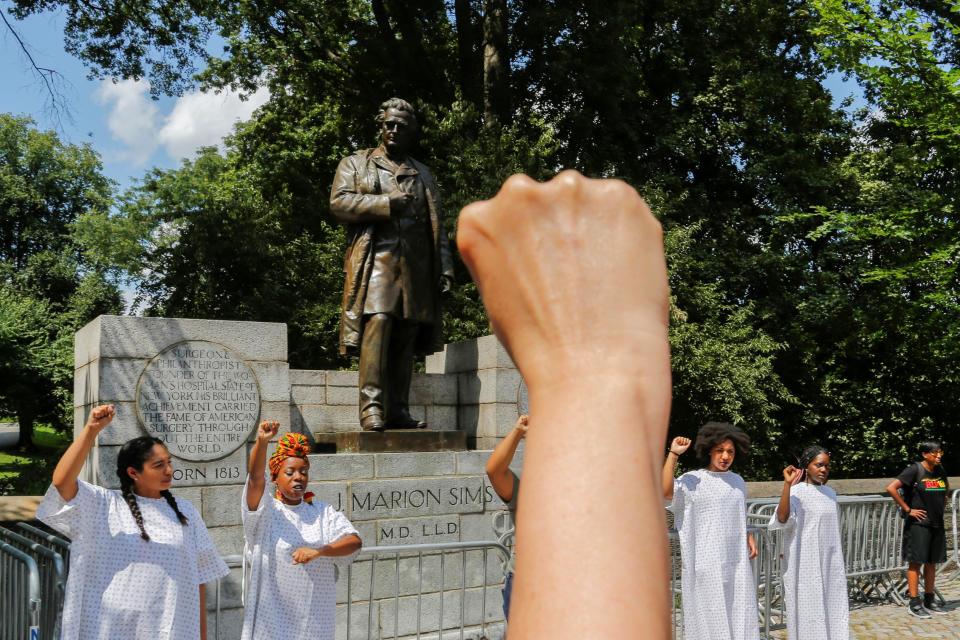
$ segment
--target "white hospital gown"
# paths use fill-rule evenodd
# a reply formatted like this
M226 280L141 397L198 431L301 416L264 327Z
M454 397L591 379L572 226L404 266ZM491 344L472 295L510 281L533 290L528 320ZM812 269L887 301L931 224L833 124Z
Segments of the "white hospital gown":
M133 515L120 492L79 481L77 495L69 502L64 501L55 487L51 486L37 510L37 518L72 538L71 560L62 619L63 640L194 640L199 637L200 621L199 585L226 576L229 570L218 554L198 512L188 501L177 499L177 505L189 521L183 526L166 500L137 497L145 528L151 540L143 540Z
M333 640L335 632L335 611L336 599L334 566L345 566L351 563L359 552L339 557L320 557L305 564L293 565L292 554L299 547L318 548L357 531L346 517L331 505L321 501L288 506L275 498L268 482L256 511L250 511L246 506L247 482L244 486L241 507L246 553L251 573L241 640L273 640L277 638L309 638L313 640Z
M747 546L746 521L746 488L742 477L732 472L716 472L700 469L683 474L674 481L674 498L667 506L674 514L674 523L679 535L682 571L681 582L684 635L687 640L759 640L759 624L756 589Z
M849 613L846 576L840 538L838 509L836 494L830 487L801 483L791 488L790 513L787 523L780 523L775 513L770 517L769 530L783 529L783 578L787 631L789 640L847 640L849 636Z

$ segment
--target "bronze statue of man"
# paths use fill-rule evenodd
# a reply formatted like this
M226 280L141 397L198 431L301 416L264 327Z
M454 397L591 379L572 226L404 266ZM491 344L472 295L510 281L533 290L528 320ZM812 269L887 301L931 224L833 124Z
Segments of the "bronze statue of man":
M381 146L356 152L340 161L333 184L330 203L333 216L347 225L348 245L345 258L345 280L340 341L342 354L359 347L360 426L365 430L426 427L410 416L408 401L414 355L430 354L443 348L440 293L449 290L454 277L449 242L439 211L439 192L428 168L408 154L419 128L412 105L396 97L382 103L376 119L381 129Z

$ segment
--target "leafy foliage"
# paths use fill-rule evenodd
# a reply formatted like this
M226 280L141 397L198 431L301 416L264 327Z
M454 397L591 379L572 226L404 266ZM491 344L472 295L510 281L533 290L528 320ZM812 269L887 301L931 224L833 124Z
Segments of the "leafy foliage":
M34 419L41 419L63 430L72 423L72 333L98 314L118 312L121 308L120 294L103 265L87 259L74 234L74 224L81 215L104 211L112 196L112 184L100 174L100 160L88 146L63 145L52 132L37 132L31 120L0 113L0 355L4 384L0 391L0 412L16 415L21 425L21 447L32 447L31 433Z
M785 219L784 224L805 227L806 259L818 269L808 269L808 289L796 320L797 356L805 359L813 375L793 385L807 407L802 420L829 434L833 447L846 451L846 469L862 473L889 474L916 456L916 442L932 436L944 440L948 467L960 461L955 453L960 441L952 398L960 391L955 371L960 356L957 258L960 252L956 213L960 151L958 41L957 2L840 2L825 0L812 3L817 12L818 52L827 65L857 79L869 102L837 174L846 187L834 203ZM876 469L877 460L887 461L884 468Z
M413 155L430 165L439 182L451 235L455 232L454 212L468 201L493 196L505 177L520 170L541 180L568 166L593 176L624 178L646 197L664 225L672 292L671 336L675 385L671 433L691 435L708 418L742 423L753 436L757 453L748 471L753 477L775 477L804 445L817 440L835 452L841 475L889 475L913 454L906 447L926 434L939 435L954 452L960 435L949 404L957 389L958 328L956 215L958 146L957 3L953 0L778 0L610 2L515 0L506 3L506 42L497 45L509 58L509 73L485 70L482 28L494 3L477 0L391 0L220 2L79 3L74 0L13 0L16 16L58 8L68 12L67 41L97 75L150 78L154 90L175 93L191 86L270 89L271 99L230 139L225 156L208 149L174 171L151 171L112 211L97 205L82 213L73 238L83 241L79 259L106 274L120 269L139 283L140 303L146 313L288 322L292 366L307 368L351 366L336 350L344 234L327 210L331 176L344 154L377 144L373 116L380 101L394 94L413 101L421 116L421 140ZM462 263L444 321L448 340L486 334L486 314ZM861 85L872 108L853 114L837 108L823 82L828 72L848 74ZM52 293L71 267L38 256L30 279ZM212 36L226 43L223 53L210 53Z

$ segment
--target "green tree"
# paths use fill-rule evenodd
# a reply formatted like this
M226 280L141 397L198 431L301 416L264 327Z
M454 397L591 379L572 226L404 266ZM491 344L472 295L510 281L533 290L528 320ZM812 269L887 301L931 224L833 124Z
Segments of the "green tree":
M804 422L832 435L834 446L842 451L847 472L888 475L914 456L917 441L932 436L944 439L948 466L960 461L955 452L960 440L953 398L960 391L956 371L960 358L957 260L960 250L956 211L960 182L956 169L960 160L959 93L957 2L881 2L819 0L813 3L819 19L812 32L818 37L818 50L826 64L858 81L869 105L861 111L856 134L837 174L845 190L832 206L821 206L783 221L786 227L805 229L804 249L796 254L808 264L804 301L791 325L796 358L804 360L810 375L793 386L805 405ZM883 470L875 467L878 460L889 461Z
M72 333L100 313L118 313L122 308L120 292L110 277L106 265L90 260L75 235L75 224L80 215L104 211L111 205L112 183L101 175L99 158L89 147L63 144L53 132L38 132L30 119L0 113L0 289L3 293L3 328L4 386L0 390L0 410L18 415L20 426L20 447L31 447L34 420L49 421L62 430L72 423Z
M61 423L65 407L73 404L67 390L72 390L72 341L63 339L65 335L58 330L56 319L46 302L18 294L6 285L0 285L0 376L4 381L0 402L0 410L12 413L19 418L21 433L20 446L29 446L34 423L37 420Z
M297 366L344 366L335 349L341 233L327 215L328 188L337 161L352 150L377 144L372 116L378 103L392 94L412 100L422 115L422 139L414 155L430 164L439 179L450 224L460 204L493 195L506 175L520 170L542 179L567 166L595 176L624 178L649 199L666 228L675 309L672 332L677 388L671 429L690 433L705 419L737 420L757 435L756 475L775 473L799 442L817 439L847 448L879 412L870 376L898 359L901 334L873 329L871 308L889 306L885 292L864 285L861 245L822 230L822 211L859 211L849 194L861 186L863 171L852 162L861 134L823 86L829 58L819 4L800 0L609 2L511 0L300 2L165 2L88 4L67 0L14 0L19 15L61 7L69 14L68 40L97 74L150 78L156 91L176 92L193 85L251 91L265 84L271 99L234 137L225 159L204 155L175 172L152 173L123 205L116 245L148 270L142 288L148 312L291 321L291 363ZM460 264L445 323L449 338L466 338L488 331L481 304ZM929 408L902 402L902 423L930 419ZM223 55L206 54L210 33L227 41ZM851 355L850 344L876 354L869 365ZM260 259L265 276L244 266ZM871 452L852 468L867 469ZM871 185L893 184L880 173ZM240 242L234 255L220 245Z

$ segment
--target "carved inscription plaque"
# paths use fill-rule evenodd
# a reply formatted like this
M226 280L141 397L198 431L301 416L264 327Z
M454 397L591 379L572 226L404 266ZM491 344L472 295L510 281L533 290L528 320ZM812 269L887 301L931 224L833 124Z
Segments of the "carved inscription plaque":
M185 341L166 348L147 365L138 382L137 395L138 418L148 434L162 439L173 456L189 461L208 461L223 458L241 446L256 426L260 409L260 391L255 375L243 360L226 347L208 341Z

